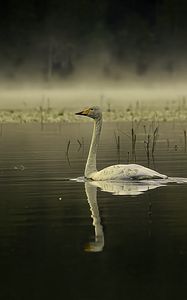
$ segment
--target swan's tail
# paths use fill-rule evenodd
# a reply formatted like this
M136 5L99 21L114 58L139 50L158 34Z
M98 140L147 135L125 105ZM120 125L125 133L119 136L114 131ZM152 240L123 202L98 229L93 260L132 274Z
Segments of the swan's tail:
M168 177L168 178L163 180L165 184L166 182L166 184L169 183L167 184L172 183L183 184L187 183L187 178L177 177Z

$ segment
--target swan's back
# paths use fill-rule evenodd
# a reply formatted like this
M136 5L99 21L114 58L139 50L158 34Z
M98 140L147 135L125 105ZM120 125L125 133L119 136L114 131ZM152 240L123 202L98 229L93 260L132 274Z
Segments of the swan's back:
M134 164L126 164L128 165L122 164L116 164L118 165L113 165L105 168L99 171L91 173L89 177L93 180L99 180L97 181L104 180L122 180L135 179L139 180L148 179L165 179L168 177L153 170L140 165Z

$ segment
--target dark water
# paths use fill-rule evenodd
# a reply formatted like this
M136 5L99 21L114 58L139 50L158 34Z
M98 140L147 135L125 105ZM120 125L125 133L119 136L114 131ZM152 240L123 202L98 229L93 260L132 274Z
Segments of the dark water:
M64 125L60 127L56 125L45 125L43 130L37 125L4 125L0 141L0 241L1 299L21 300L33 299L128 299L187 299L187 184L169 184L162 186L151 184L144 186L105 186L100 187L111 192L104 192L89 183L71 181L66 178L82 177L91 133L91 124ZM154 160L150 159L150 167L170 176L187 177L187 158L183 137L184 124L161 124ZM130 124L105 124L98 156L98 164L99 168L119 162L124 163L132 159L131 154ZM144 133L139 128L136 152L137 163L148 165L143 142ZM120 153L117 151L114 134L114 129L120 136ZM114 195L110 193L120 194L123 188L123 195Z

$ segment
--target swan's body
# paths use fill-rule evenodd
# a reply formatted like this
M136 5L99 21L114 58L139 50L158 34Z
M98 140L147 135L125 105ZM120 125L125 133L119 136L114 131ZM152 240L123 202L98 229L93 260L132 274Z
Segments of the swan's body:
M119 164L110 166L98 171L96 167L96 156L99 143L100 136L102 125L102 114L101 110L97 107L93 107L82 111L76 114L90 117L94 119L94 128L89 152L84 174L86 178L96 181L111 180L124 180L133 179L137 180L150 179L165 179L168 177L153 170L140 165L134 164Z
M136 180L151 179L163 179L167 178L167 176L145 167L137 164L126 164L128 165L122 164L116 164L118 165L113 165L105 168L99 171L98 171L88 174L88 178L99 181L104 180L125 180L132 179Z

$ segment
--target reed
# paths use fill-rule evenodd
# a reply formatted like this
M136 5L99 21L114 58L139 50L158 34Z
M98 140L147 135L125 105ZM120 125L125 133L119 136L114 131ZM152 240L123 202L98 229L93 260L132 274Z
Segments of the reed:
M118 134L117 139L117 147L119 153L120 151L120 136Z
M187 137L186 130L184 130L184 149L185 153L187 149Z
M69 156L70 143L71 143L69 139L66 150L66 156L68 163L69 167L71 167Z
M70 144L71 143L69 139L66 150L66 155L68 158L69 154Z
M128 150L127 155L127 163L130 163L130 154Z
M147 158L148 166L150 165L150 147L151 137L149 133L148 135L147 133L146 138L144 141L145 149Z
M120 136L116 134L115 130L114 133L115 139L117 150L118 160L118 164L120 161L120 146L121 148Z
M115 134L117 133L114 131L115 140L118 153L120 150L120 136Z
M78 138L77 141L79 145L79 147L77 151L79 152L82 146L82 144Z
M132 154L132 159L135 163L136 161L136 136L134 128L132 126L131 131L131 140Z
M152 147L152 156L154 156L155 149L158 137L158 135L159 127L156 127L153 132L153 136Z

